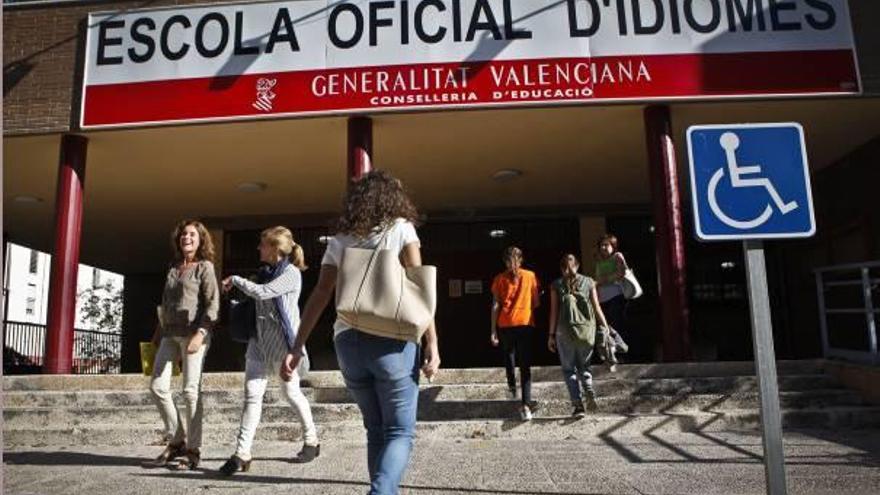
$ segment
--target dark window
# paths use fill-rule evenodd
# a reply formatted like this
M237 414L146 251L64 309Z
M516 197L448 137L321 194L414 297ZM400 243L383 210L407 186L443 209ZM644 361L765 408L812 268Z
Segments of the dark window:
M32 275L37 273L39 257L39 252L35 250L30 250L30 260L29 271Z

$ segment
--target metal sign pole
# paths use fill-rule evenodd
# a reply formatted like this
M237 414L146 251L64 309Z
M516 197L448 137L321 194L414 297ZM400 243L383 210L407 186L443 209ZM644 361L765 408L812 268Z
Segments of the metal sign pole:
M787 493L785 472L780 409L771 318L763 242L759 240L745 240L743 245L749 297L757 380L759 387L766 483L768 495L783 495Z

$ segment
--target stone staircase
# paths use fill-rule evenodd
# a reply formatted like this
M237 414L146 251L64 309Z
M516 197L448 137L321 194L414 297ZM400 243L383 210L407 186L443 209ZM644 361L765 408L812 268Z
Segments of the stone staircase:
M594 367L600 412L578 421L569 417L570 406L558 367L533 368L533 397L543 404L534 421L525 424L518 419L516 401L508 400L503 369L443 370L432 384L423 383L420 396L418 434L421 438L527 438L538 434L542 439L621 435L643 435L649 432L687 432L759 429L758 394L752 362L730 363L690 363L622 366L612 375L602 366ZM4 376L4 445L143 445L160 443L160 418L147 389L148 378L138 375L74 376ZM854 392L843 387L826 372L825 361L780 361L779 380L783 422L785 428L856 429L880 427L880 409L865 402ZM359 411L345 389L339 372L312 372L303 383L323 439L363 439ZM208 373L203 380L206 444L226 444L234 442L242 405L243 373ZM293 440L299 438L299 422L272 382L266 396L258 440ZM179 390L179 378L173 386Z

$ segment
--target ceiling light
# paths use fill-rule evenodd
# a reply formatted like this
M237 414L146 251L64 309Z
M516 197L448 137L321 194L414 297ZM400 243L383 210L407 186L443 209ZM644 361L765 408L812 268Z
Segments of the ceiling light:
M264 183L260 182L242 182L237 187L237 191L245 193L257 193L265 191L268 187L268 185Z
M522 176L523 172L521 170L513 169L501 169L492 174L492 179L497 182L507 182L518 178Z
M501 229L496 229L489 232L489 236L496 239L506 237L507 233L505 230Z
M17 203L28 203L26 204L42 203L43 199L35 196L27 195L19 195L14 197L14 201Z
M329 243L329 242L332 238L332 236L330 236L324 235L326 236L321 236L318 238L318 242L325 245Z

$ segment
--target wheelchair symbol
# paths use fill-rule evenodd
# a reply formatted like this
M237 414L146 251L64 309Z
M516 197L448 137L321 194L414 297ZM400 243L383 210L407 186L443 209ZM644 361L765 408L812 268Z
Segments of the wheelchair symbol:
M734 132L725 132L720 138L720 144L725 151L732 188L762 187L767 190L773 201L782 214L786 214L798 208L797 201L785 203L780 196L772 182L766 178L742 178L746 175L752 175L761 173L761 165L743 166L738 164L735 152L741 143L738 137ZM759 227L769 220L774 211L771 204L767 204L762 213L754 219L748 220L737 220L730 217L723 212L717 200L716 193L717 186L725 174L725 168L721 167L712 176L708 185L708 197L710 208L717 218L730 227L743 230Z

